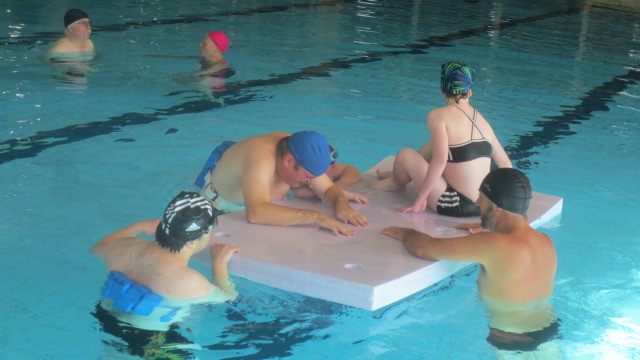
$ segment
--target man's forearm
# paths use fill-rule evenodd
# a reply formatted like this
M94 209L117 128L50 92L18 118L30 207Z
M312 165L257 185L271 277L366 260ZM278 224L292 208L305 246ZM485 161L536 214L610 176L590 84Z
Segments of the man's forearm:
M228 294L230 300L233 300L238 294L236 290L234 285L228 277L222 278L215 277L214 280L214 284L223 291Z
M337 180L334 180L334 184L342 188L343 188L349 185L357 182L361 180L361 175L357 168L350 165L346 165L344 170L340 174Z
M136 237L141 234L146 234L147 231L148 233L149 223L152 220L137 222L115 232L107 236L101 240L96 244L105 244L118 239L127 238L131 238Z
M405 233L402 240L406 249L413 255L417 257L429 260L436 260L429 252L429 245L434 239L430 236L421 232L412 229L408 229Z
M257 208L251 208L247 207L247 221L251 223L282 226L303 225L309 224L316 225L320 225L322 218L327 216L317 211L304 209L296 209L270 203L260 204Z
M212 268L213 272L212 276L214 280L214 284L226 293L233 297L237 296L237 291L236 293L235 287L229 278L228 270L226 265L214 265Z
M326 191L322 199L324 203L325 203L335 210L339 210L339 206L350 206L349 201L346 195L342 189L338 185L333 185Z

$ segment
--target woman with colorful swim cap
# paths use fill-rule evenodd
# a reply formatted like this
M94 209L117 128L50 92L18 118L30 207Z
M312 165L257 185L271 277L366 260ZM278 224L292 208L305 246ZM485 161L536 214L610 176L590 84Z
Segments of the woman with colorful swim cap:
M150 57L178 59L199 59L202 66L201 72L202 71L214 68L214 71L225 68L230 67L229 63L225 60L223 55L228 48L230 43L229 39L225 33L221 31L212 31L205 34L202 40L198 45L200 50L199 56L191 55L169 55L149 54L144 56Z
M200 55L202 58L202 62L203 70L212 68L216 71L230 66L224 58L223 54L227 49L229 45L228 37L222 31L214 31L206 34L199 45L200 51Z
M144 56L150 57L178 59L198 59L200 66L199 70L174 74L173 79L191 88L204 93L218 92L226 90L225 80L234 74L229 63L225 59L223 55L228 48L230 43L229 39L225 33L221 31L213 31L205 34L198 46L199 46L200 52L198 56L194 55L183 56L175 55L165 55L149 54Z
M448 62L441 66L441 89L446 105L428 112L427 123L431 138L419 151L407 148L399 151L394 162L393 171L389 174L379 173L381 180L371 185L372 188L388 191L403 191L408 183L413 182L419 190L413 205L398 210L402 212L421 212L428 208L442 215L460 217L477 216L481 213L475 202L479 195L479 187L482 179L489 173L492 159L499 167L511 167L511 161L496 137L490 125L485 119L468 101L473 95L472 86L475 79L475 71L470 67L460 62Z

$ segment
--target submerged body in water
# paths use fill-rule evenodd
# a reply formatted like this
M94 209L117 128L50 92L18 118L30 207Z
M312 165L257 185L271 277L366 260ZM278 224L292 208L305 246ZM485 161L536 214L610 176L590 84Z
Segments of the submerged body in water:
M51 75L52 78L61 82L79 85L85 85L89 76L92 72L97 71L98 64L93 61L97 58L96 52L47 52L40 57L41 61L46 64L50 65L53 71Z
M542 353L545 359L556 359L560 357L557 347L551 340L559 338L560 321L547 296L530 302L523 303L503 302L480 296L481 301L485 304L490 332L486 340L500 353L516 351Z

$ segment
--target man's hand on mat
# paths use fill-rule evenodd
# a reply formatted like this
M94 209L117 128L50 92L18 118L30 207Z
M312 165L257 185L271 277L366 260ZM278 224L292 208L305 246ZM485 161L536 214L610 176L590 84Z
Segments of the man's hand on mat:
M365 216L351 208L349 205L345 207L341 207L336 210L336 218L340 221L344 223L349 223L356 226L368 226L369 223Z
M212 262L226 267L228 263L231 259L234 254L238 253L241 249L237 246L232 244L218 243L210 244L210 255L212 259Z
M327 216L323 216L319 225L322 228L328 229L334 233L334 235L338 236L341 234L349 236L354 236L356 232L351 228Z
M398 240L403 241L404 239L405 234L409 231L414 231L413 229L402 227L395 226L391 226L383 229L380 232L380 234L388 236Z
M464 224L458 224L455 229L465 230L469 231L471 234L489 231L483 228L482 228L480 223L468 223Z
M349 201L361 204L371 204L370 200L363 195L354 192L348 191L343 189L343 191L347 197Z

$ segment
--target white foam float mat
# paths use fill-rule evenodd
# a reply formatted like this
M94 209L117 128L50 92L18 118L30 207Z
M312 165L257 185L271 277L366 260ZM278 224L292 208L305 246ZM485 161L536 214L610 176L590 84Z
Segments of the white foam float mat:
M456 224L478 222L479 218L456 218L441 216L429 211L405 214L397 212L397 208L411 206L417 193L415 187L409 186L404 193L386 192L369 189L365 186L377 180L375 169L391 169L394 157L390 156L365 173L361 182L350 186L349 190L361 193L373 201L370 205L351 204L354 208L366 216L370 223L369 227L356 228L356 236L336 236L329 231L309 226L282 227L247 223L244 210L221 216L213 241L236 244L242 248L241 252L235 255L229 264L231 274L281 289L346 305L369 310L376 310L411 295L432 285L466 267L469 263L449 261L429 261L414 257L395 239L379 234L380 229L389 226L401 226L410 227L437 237L452 237L466 235L466 231L455 229ZM562 210L562 198L534 192L528 215L533 227L539 226L560 214ZM318 210L334 218L333 210L319 202L304 200L283 200L276 203L291 207ZM203 251L195 256L199 261L210 263L209 251Z

